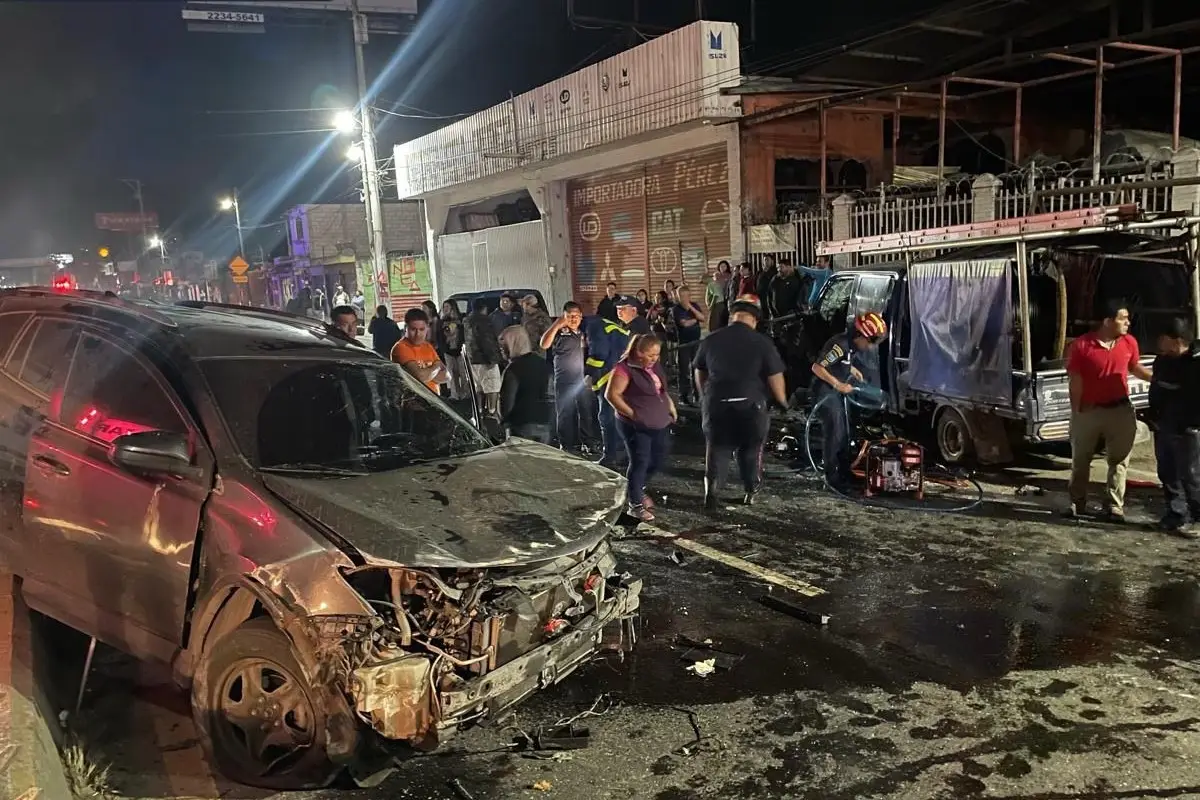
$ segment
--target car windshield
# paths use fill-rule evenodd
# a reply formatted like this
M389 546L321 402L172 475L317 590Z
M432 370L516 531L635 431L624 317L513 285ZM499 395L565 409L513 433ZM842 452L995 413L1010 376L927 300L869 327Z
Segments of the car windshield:
M468 454L491 447L489 441L395 364L375 359L314 360L310 358L209 358L200 362L221 410L243 454L259 469L330 475L357 474L386 471L426 461Z

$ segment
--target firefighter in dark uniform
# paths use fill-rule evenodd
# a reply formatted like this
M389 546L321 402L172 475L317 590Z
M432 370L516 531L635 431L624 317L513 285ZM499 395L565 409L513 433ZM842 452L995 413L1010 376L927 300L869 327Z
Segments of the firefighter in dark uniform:
M841 397L853 392L855 383L865 383L863 371L874 372L870 367L872 351L887 332L886 323L878 313L868 312L855 317L852 331L834 336L827 341L811 370L816 377L813 394L814 408L819 404L823 437L822 449L826 482L833 489L844 492L848 487L851 465L849 446L849 423L846 404Z
M1158 474L1168 508L1159 525L1166 531L1190 539L1200 538L1200 532L1194 526L1200 523L1200 341L1193 341L1188 323L1182 319L1174 319L1159 336L1158 345L1159 354L1153 364L1147 420L1154 430L1154 443Z
M769 430L769 401L774 400L780 407L786 407L784 364L771 338L755 330L763 312L756 295L740 295L729 305L730 321L728 326L715 331L701 341L692 365L697 390L701 399L702 425L706 441L705 510L715 511L719 503L718 497L724 485L730 459L736 453L744 489L743 504L751 505L761 483L762 452Z

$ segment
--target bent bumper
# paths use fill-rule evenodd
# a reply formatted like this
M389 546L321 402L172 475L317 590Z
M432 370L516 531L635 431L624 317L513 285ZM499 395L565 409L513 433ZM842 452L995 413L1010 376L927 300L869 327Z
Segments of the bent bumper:
M433 686L432 659L425 655L398 653L398 658L362 667L352 672L350 685L356 711L379 735L390 740L403 740L429 747L467 724L501 714L536 691L560 682L602 648L629 650L635 643L636 627L634 623L640 603L641 580L626 579L607 583L605 596L589 614L578 619L553 638L495 668L448 691L439 691Z

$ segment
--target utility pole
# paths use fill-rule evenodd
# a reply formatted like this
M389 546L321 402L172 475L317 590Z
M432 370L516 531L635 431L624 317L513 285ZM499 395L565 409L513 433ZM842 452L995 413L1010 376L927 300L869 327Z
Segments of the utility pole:
M368 19L359 9L358 0L351 0L354 37L360 123L362 136L362 153L366 220L373 265L372 270L379 304L390 306L390 270L387 262L383 228L383 219L377 156L371 105L369 99L363 47L368 42Z

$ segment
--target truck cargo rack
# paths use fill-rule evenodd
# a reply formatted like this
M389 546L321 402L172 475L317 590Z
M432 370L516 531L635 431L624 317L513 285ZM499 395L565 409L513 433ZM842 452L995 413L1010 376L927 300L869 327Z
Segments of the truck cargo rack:
M819 256L891 254L1011 243L1109 232L1158 230L1174 228L1184 229L1197 223L1200 219L1179 213L1158 214L1146 218L1135 204L1066 211L873 236L822 242L817 245L816 252Z

